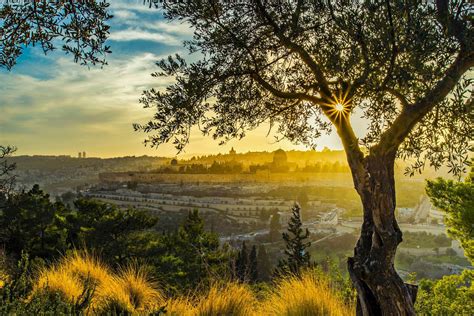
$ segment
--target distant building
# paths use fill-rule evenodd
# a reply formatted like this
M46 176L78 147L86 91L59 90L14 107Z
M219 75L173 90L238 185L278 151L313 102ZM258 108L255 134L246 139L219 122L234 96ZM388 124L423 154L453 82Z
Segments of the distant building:
M87 152L83 151L82 156L82 158L86 158L86 153Z
M277 149L274 153L272 162L270 168L272 172L287 172L289 169L288 161L287 156L285 151L281 149Z
M419 203L416 207L414 211L415 216L414 221L416 223L425 223L427 220L429 216L430 211L432 207L431 203L428 197L424 195L423 194L420 198Z
M322 215L320 222L321 226L324 226L329 227L336 226L338 223L338 215L337 210L333 210L331 211L326 213Z
M230 151L229 150L229 155L236 155L236 152L233 147L232 147Z
M78 158L82 158L82 152L78 152Z

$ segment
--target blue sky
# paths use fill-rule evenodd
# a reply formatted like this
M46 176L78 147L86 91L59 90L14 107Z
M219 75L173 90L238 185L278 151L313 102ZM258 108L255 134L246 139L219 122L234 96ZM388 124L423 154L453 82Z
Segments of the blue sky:
M74 63L71 57L58 50L45 56L39 48L27 48L12 71L0 70L0 144L17 145L19 154L67 154L74 155L79 151L86 151L89 156L103 157L135 155L175 156L176 150L170 145L164 145L155 150L143 146L144 135L133 131L132 122L146 122L153 112L141 108L138 100L143 90L152 87L160 89L171 83L173 78L153 78L149 75L157 70L154 62L173 53L187 54L181 43L192 36L192 31L186 24L172 23L164 20L159 10L150 9L139 0L113 0L110 7L114 17L110 22L111 32L108 42L112 49L112 54L108 56L108 65L89 69ZM233 146L237 151L289 149L304 149L304 147L293 145L286 141L275 143L272 135L266 136L268 127L262 126L240 141L234 140L223 146L218 146L218 142L194 132L183 157L199 154L225 152ZM318 147L342 148L335 134L320 138Z

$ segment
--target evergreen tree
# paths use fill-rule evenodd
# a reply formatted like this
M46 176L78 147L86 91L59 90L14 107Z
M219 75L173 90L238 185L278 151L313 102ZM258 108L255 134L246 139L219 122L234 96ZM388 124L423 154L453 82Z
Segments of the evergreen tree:
M37 257L50 258L56 255L60 251L65 250L65 241L66 235L62 227L62 221L69 211L64 206L62 203L51 203L49 194L42 191L38 185L34 185L32 189L26 192L24 191L7 195L0 213L0 245L4 246L7 251L17 256L23 251L27 251L32 258Z
M270 241L273 242L277 241L280 235L279 234L281 227L280 220L280 216L278 212L276 210L272 215L270 223L270 229L269 233Z
M258 267L257 250L255 245L253 245L249 256L249 265L248 270L249 278L250 282L254 283L258 281Z
M287 258L280 261L277 273L281 274L285 274L289 273L299 275L301 268L308 267L311 265L310 254L305 250L312 244L306 240L309 238L309 229L303 230L300 212L300 206L296 203L292 209L292 216L288 224L288 232L283 233L283 238L286 244L285 254Z
M309 213L309 206L308 208L309 199L308 195L305 189L304 189L302 190L301 190L297 198L297 202L298 202L301 208L301 212L303 216L303 218L308 218L310 214Z
M236 275L239 280L243 282L247 280L248 272L249 260L249 256L247 248L245 241L242 243L242 247L238 254L236 261Z
M466 257L474 264L474 166L470 173L466 178L464 182L457 182L440 178L427 182L426 191L434 205L446 213L445 221L448 229L447 230L449 236L460 241L461 245L465 252Z
M159 235L151 230L157 222L158 218L143 210L133 209L121 209L115 205L89 199L80 198L73 203L78 212L71 212L64 218L63 225L66 230L68 247L80 247L84 246L88 249L96 251L102 254L106 260L116 263L122 263L131 258L142 258L154 255L154 248L159 239Z
M178 247L174 251L178 257L183 261L183 270L186 275L185 281L191 286L196 285L205 278L206 278L215 261L220 261L219 254L219 243L217 235L204 230L204 223L197 209L189 213L183 225L179 228L176 245L171 244L170 247Z
M266 249L264 245L260 245L258 249L257 262L258 263L257 268L257 273L258 281L263 281L261 282L270 281L271 275L271 271L272 269Z

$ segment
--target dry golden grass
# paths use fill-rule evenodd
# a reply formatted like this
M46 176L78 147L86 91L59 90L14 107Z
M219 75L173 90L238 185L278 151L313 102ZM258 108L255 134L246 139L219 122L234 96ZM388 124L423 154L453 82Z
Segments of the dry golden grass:
M110 281L113 277L111 272L109 268L96 257L84 251L84 252L75 251L70 254L62 259L60 266L67 270L72 275L74 275L84 281L88 280L95 285L99 286Z
M127 310L140 313L155 310L164 305L165 303L165 299L155 283L151 281L151 279L146 271L134 264L128 266L119 273L110 284L108 294L109 300L114 300L121 305L128 306Z
M155 284L151 282L146 272L135 265L131 265L121 271L118 275L114 275L107 266L94 257L84 252L75 252L63 258L58 264L39 272L39 276L34 286L33 295L41 291L47 291L60 294L69 302L74 303L84 294L88 286L92 291L92 297L87 309L90 314L99 314L114 311L118 313L147 314L155 310L164 304L165 300Z
M70 274L68 270L61 266L54 266L50 268L40 271L39 276L33 288L33 294L43 291L48 291L59 294L67 301L71 303L75 303L79 297L80 298L84 291L84 285L79 278L75 276Z
M180 298L169 299L165 304L166 311L166 315L179 316L193 316L197 315L197 311L191 299L184 297L178 297Z
M221 285L217 284L212 286L208 293L198 303L196 309L196 315L203 316L229 315L238 316L242 316L253 315L258 302L250 289L246 286L242 284L231 282Z
M46 291L59 294L71 303L75 303L86 291L88 286L92 288L92 297L86 310L86 314L120 314L147 315L165 306L168 315L191 316L216 316L221 315L244 316L262 315L291 316L310 316L323 315L334 316L355 314L353 306L346 306L331 286L330 280L322 274L309 271L303 274L301 278L293 277L286 277L277 282L264 299L259 301L256 296L247 285L233 282L225 282L215 283L208 292L192 297L181 297L170 299L165 298L145 270L137 265L130 265L114 274L110 269L96 258L86 253L74 252L56 264L41 271L33 289L33 295L41 291Z
M275 286L274 290L262 304L258 313L260 315L296 316L307 316L326 315L330 316L353 315L354 311L353 307L347 306L344 303L336 294L332 288L329 280L322 275L309 272L304 272L301 278L293 277L287 277L280 280Z

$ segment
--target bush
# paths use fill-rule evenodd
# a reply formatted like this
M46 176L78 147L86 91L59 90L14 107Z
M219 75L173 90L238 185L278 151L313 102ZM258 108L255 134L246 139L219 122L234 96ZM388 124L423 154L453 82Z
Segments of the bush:
M445 276L441 279L436 281L428 280L421 280L419 284L419 289L415 307L417 312L421 315L471 315L474 308L474 285L473 283L474 271L470 270L466 270L460 275L453 275Z

